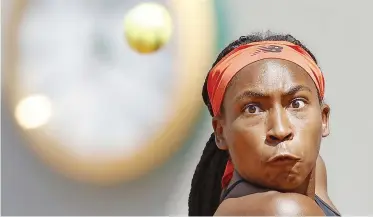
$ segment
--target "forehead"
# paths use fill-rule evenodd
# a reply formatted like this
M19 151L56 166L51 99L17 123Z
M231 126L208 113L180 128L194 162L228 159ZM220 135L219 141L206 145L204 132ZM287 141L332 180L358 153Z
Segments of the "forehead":
M295 86L300 85L306 86L310 88L316 95L317 93L316 86L311 78L305 70L296 64L286 60L274 59L268 59L264 60L260 60L245 67L238 72L231 81L227 90L226 94L239 92L245 89L254 89L269 94L281 91L285 91Z

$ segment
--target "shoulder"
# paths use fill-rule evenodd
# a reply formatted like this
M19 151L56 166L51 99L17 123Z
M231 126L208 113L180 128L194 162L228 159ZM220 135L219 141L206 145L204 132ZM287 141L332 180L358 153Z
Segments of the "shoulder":
M219 207L215 214L216 215L224 216L225 215L251 215L282 216L320 216L324 215L322 211L312 199L303 195L292 193L282 193L271 191L272 192L259 193L246 196L238 198L233 198L225 200Z

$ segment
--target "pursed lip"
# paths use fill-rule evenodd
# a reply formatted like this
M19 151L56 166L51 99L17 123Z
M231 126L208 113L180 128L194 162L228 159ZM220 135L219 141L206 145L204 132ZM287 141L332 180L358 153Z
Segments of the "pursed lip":
M297 156L290 153L280 153L282 154L277 154L270 158L269 159L267 162L268 163L292 163L297 162L301 160L301 158Z

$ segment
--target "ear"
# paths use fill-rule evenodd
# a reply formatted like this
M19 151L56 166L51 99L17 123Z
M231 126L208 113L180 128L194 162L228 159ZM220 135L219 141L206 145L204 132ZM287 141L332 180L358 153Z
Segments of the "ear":
M222 150L228 150L228 145L227 147L226 141L224 135L224 120L220 117L213 117L212 121L212 125L214 130L215 138L215 142L218 148Z
M330 133L329 124L330 109L329 105L325 104L324 103L321 107L322 123L322 135L323 137L327 137L329 134Z

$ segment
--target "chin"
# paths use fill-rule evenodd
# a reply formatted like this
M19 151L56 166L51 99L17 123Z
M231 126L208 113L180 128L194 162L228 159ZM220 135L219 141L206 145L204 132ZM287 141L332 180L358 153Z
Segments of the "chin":
M272 185L274 189L280 191L291 192L299 188L304 182L305 178L302 177L297 174L288 174L285 176L281 177L277 177L274 183L269 184Z

